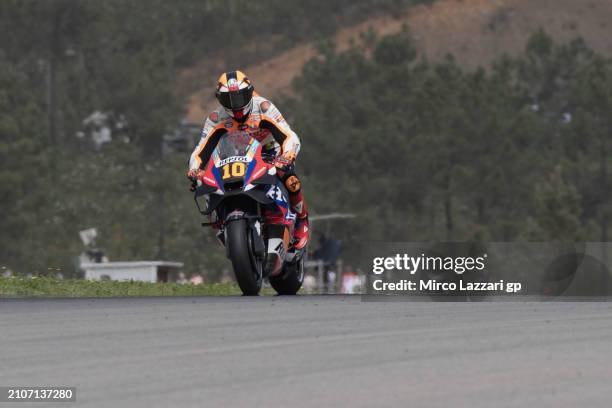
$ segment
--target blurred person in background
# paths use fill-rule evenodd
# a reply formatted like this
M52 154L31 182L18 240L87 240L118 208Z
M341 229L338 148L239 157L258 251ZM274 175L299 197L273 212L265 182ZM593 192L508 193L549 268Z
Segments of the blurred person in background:
M319 248L313 252L313 259L322 261L324 269L323 277L324 291L328 291L332 289L330 283L335 280L335 273L333 270L337 265L338 260L342 251L342 241L329 237L322 233L319 237Z

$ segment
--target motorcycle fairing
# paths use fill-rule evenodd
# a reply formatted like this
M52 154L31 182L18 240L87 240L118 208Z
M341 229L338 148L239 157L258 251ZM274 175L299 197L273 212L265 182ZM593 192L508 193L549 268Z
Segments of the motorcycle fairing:
M196 202L200 208L197 198L208 194L206 210L199 209L203 215L209 215L227 198L242 194L247 195L264 206L264 212L269 215L268 220L276 224L288 225L295 220L295 215L290 209L288 201L288 193L285 187L276 175L276 169L262 159L261 154L262 143L251 137L247 147L235 151L231 148L226 149L224 157L220 154L219 143L213 152L211 159L207 164L204 174L200 178L202 184L196 188ZM225 165L236 162L241 162L248 165L243 177L230 177L224 181L221 176L221 168ZM245 153L242 155L234 155L237 153ZM228 188L229 183L234 188ZM230 141L229 146L234 146Z
M270 184L266 192L266 196L273 201L273 205L269 205L264 208L263 215L266 220L266 223L271 224L290 226L293 224L296 218L296 214L291 211L288 199L288 193L283 183L275 176L273 176L275 180L274 184Z

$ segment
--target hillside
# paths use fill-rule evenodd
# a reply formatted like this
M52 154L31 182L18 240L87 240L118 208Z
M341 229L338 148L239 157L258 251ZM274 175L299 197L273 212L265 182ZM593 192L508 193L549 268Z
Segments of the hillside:
M421 5L395 17L378 17L339 31L334 38L339 49L346 49L350 44L351 38L356 38L371 27L381 36L399 31L404 23L410 27L417 45L422 54L433 60L438 59L449 53L454 54L459 62L467 66L475 66L484 64L502 53L514 54L522 50L529 35L542 27L555 38L562 41L581 35L590 47L599 52L612 56L612 3L608 0L454 0L439 0L431 6ZM251 76L260 92L271 97L290 90L291 80L300 73L303 64L316 54L313 44L301 44L265 62L242 68ZM205 80L199 79L203 87L190 94L187 99L187 120L197 123L216 105L211 91L215 80L214 76ZM188 81L193 81L195 72L210 72L210 64L201 63L209 69L197 66L184 72L181 77L182 87ZM223 61L218 61L213 68L223 71Z

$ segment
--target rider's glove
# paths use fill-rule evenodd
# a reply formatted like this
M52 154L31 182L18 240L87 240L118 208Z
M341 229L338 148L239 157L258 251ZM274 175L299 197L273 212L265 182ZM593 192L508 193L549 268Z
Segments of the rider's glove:
M294 165L294 162L296 157L294 153L290 152L287 153L282 155L276 158L274 163L277 168L278 169L282 171L286 172L292 169Z
M190 191L195 191L197 187L198 177L202 171L199 169L190 169L187 174L187 178L191 181Z

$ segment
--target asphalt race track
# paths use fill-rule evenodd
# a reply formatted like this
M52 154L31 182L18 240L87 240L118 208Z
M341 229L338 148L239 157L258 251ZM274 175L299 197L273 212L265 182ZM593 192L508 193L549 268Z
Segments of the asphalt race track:
M612 302L501 303L362 302L360 296L301 296L293 298L270 297L250 298L188 298L0 300L0 386L77 386L77 403L20 403L12 406L95 407L324 407L329 406L374 407L612 407ZM0 408L12 405L0 402Z

